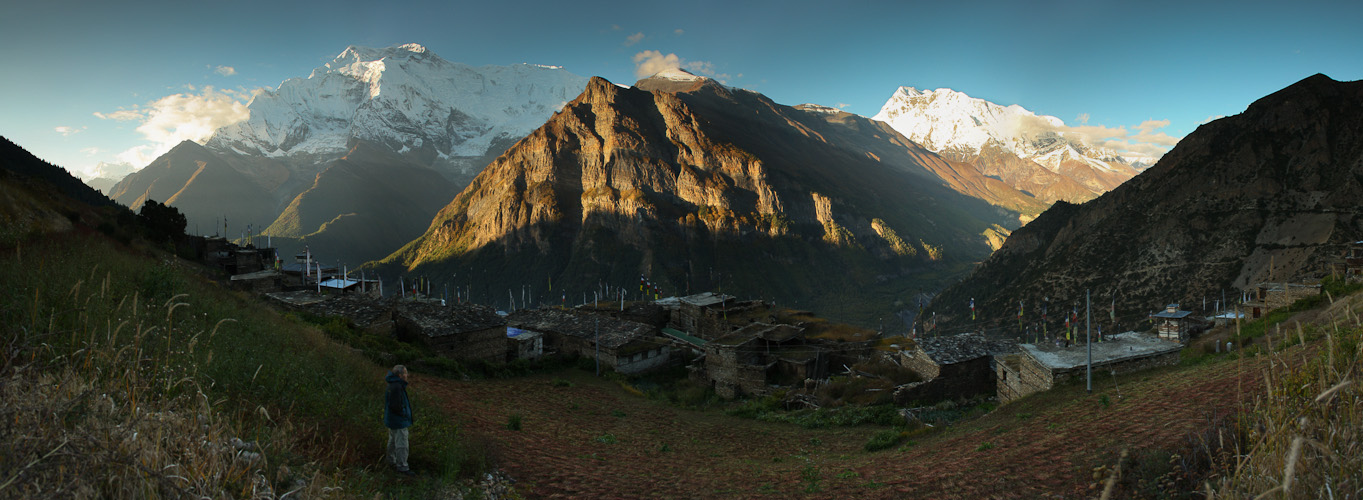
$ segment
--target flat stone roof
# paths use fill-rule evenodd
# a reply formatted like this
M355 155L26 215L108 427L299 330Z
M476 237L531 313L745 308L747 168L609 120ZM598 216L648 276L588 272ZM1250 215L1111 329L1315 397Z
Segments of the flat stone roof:
M299 290L299 291L268 293L264 296L295 306L307 306L320 303L327 300L326 296L318 294L311 290Z
M533 310L519 310L512 313L506 320L509 327L548 333L556 333L596 342L599 338L599 344L606 348L618 348L633 341L655 337L656 330L651 325L606 316L572 312L549 308L542 308Z
M262 271L234 275L230 277L230 281L243 281L272 278L281 276L280 272L273 270L264 270Z
M975 333L963 333L954 335L941 337L921 338L916 339L916 346L929 356L937 365L945 365L963 362L983 357L1017 352L1017 345L1015 341L1007 339L991 339Z
M1183 346L1175 342L1164 340L1157 337L1136 332L1127 332L1110 337L1102 342L1092 342L1093 364L1096 365L1115 362L1131 358L1150 356L1180 351ZM1088 349L1084 344L1077 344L1067 348L1045 345L1021 344L1021 349L1044 366L1053 370L1066 370L1087 365Z

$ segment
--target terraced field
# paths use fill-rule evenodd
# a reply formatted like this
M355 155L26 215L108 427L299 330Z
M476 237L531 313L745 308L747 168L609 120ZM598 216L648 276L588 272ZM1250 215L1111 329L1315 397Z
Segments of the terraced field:
M1093 467L1114 464L1123 447L1136 451L1173 449L1207 426L1211 416L1227 413L1258 391L1262 360L1220 361L1189 368L1170 367L1116 379L1099 376L1090 395L1081 383L1033 396L935 434L917 437L902 446L877 452L864 452L865 441L882 428L872 426L814 430L729 416L717 411L690 411L635 395L615 383L575 370L508 380L457 381L418 376L414 388L427 401L435 400L462 422L466 434L484 440L495 453L498 466L518 481L517 488L527 496L551 498L1014 498L1094 496ZM507 429L512 414L521 416L521 430Z

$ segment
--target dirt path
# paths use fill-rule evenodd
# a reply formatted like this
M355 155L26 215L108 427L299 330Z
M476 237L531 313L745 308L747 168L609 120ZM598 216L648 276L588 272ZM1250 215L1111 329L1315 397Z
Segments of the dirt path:
M490 439L498 454L498 465L519 482L518 489L532 498L879 498L1033 498L1050 493L1072 498L1089 492L1091 467L1112 462L1123 447L1156 449L1173 446L1207 424L1210 415L1233 408L1237 398L1237 373L1243 373L1241 397L1247 402L1257 387L1261 361L1249 361L1238 366L1232 362L1182 369L1164 369L1113 381L1110 376L1097 379L1093 394L1086 394L1083 385L1071 385L1023 400L939 434L915 439L913 444L869 454L862 446L880 427L807 430L793 425L766 423L709 412L689 411L634 395L614 383L576 370L509 380L457 381L420 377L418 386L427 398L433 396L472 433ZM520 431L505 428L511 414L522 415ZM573 385L555 387L554 379L567 379Z

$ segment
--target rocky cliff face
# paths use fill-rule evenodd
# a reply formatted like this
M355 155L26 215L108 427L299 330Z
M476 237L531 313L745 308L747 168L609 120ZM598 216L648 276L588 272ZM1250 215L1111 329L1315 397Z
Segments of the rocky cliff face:
M670 294L719 288L803 305L864 299L875 290L901 290L924 286L921 276L932 269L949 274L990 253L990 242L1019 225L1019 212L961 193L966 190L998 188L999 198L1034 211L1036 201L968 168L962 170L916 146L885 125L849 114L783 107L753 92L729 88L699 77L672 76L642 80L628 90L596 77L579 98L487 167L458 197L438 214L425 234L388 258L389 269L438 276L466 273L470 280L455 286L481 286L496 301L493 290L553 282L560 290L597 289L601 284L630 285L644 274ZM893 308L893 291L879 299L882 312ZM956 174L952 183L933 169Z
M1222 289L1235 298L1236 290L1267 281L1297 280L1321 276L1347 243L1363 238L1363 82L1338 82L1317 74L1253 103L1244 113L1202 125L1151 168L1112 191L1083 205L1057 204L1027 226L1013 233L1001 249L976 269L966 280L942 293L932 304L950 321L969 326L969 299L974 297L987 327L1016 330L1016 313L1019 300L1032 312L1045 297L1066 310L1090 288L1107 308L1115 298L1118 317L1133 323L1166 303L1201 304L1201 299L1219 300ZM1052 310L1052 332L1058 317Z

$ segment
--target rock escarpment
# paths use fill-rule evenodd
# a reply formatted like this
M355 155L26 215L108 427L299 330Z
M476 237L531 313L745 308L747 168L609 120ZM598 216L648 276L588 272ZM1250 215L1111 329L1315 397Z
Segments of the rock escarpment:
M412 273L452 276L462 271L469 281L456 286L485 286L487 295L533 283L573 290L599 288L601 283L627 286L643 274L672 293L720 288L802 304L818 304L864 297L878 284L886 291L925 286L914 278L929 270L958 270L990 253L990 236L1019 226L1019 212L961 193L973 189L1027 210L1039 210L1038 202L968 168L961 170L900 136L886 125L844 113L832 113L781 106L754 92L729 88L697 77L694 81L646 79L627 89L596 77L575 101L491 164L436 217L425 234L386 260L389 267ZM895 292L887 292L880 305L888 311Z

